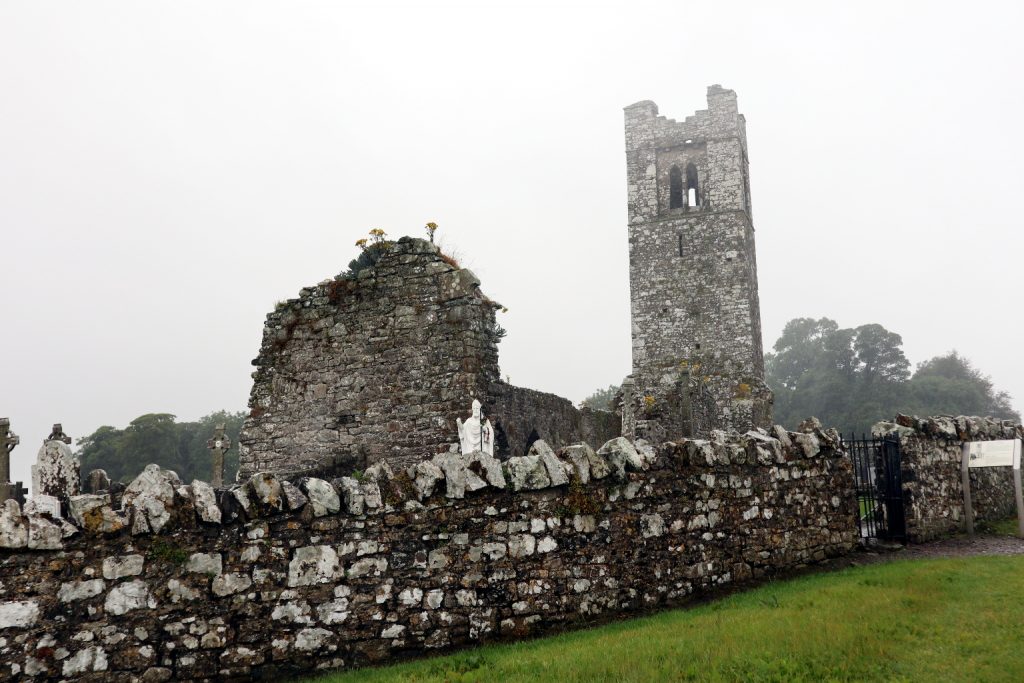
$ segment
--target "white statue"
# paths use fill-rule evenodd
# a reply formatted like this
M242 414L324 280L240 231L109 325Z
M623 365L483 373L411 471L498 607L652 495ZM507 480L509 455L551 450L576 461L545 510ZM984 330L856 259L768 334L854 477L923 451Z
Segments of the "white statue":
M457 421L462 455L467 455L474 452L482 452L493 457L494 443L494 431L490 421L481 419L481 403L474 399L472 406L472 416L463 422L457 417Z

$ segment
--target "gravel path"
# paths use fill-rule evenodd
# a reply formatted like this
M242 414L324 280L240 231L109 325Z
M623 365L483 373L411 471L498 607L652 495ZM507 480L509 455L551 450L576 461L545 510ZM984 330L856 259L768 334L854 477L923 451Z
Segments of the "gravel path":
M1013 536L997 535L979 535L972 539L965 536L957 536L924 544L904 546L896 545L881 546L855 553L850 556L851 564L860 564L905 559L918 559L1002 555L1017 555L1024 554L1024 539Z

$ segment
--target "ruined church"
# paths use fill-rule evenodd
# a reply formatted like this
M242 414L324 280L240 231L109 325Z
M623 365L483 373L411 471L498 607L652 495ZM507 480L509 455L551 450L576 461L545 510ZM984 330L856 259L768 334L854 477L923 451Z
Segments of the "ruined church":
M371 245L373 258L278 305L267 317L249 404L250 414L240 436L241 479L263 470L286 474L357 471L381 460L406 465L455 448L457 421L474 398L494 424L495 454L500 458L524 455L539 438L555 448L581 441L598 444L619 435L656 442L728 429L742 432L771 424L771 393L765 385L745 125L733 92L716 85L708 88L706 108L680 122L660 117L655 103L644 101L625 108L632 336L632 374L625 380L617 413L575 408L568 399L508 384L500 380L497 347L503 332L494 318L499 305L485 294L478 279L428 240L408 238Z

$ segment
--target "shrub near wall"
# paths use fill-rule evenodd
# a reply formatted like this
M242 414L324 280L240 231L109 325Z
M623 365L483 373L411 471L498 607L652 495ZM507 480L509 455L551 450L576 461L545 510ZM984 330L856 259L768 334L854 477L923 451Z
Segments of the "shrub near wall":
M151 466L125 495L124 510L111 510L104 496L77 496L72 503L80 530L70 538L50 535L51 550L28 550L29 530L49 521L22 514L10 501L0 516L0 679L149 680L247 679L391 661L494 639L512 639L677 603L710 587L772 574L848 552L856 543L851 467L834 432L788 433L776 427L772 437L762 432L651 446L614 439L597 453L585 446L571 446L556 454L539 441L528 455L500 463L491 458L444 454L397 472L380 463L360 479L304 480L297 486L261 474L213 499L213 490L200 481L183 487L173 474Z
M899 439L902 463L903 492L906 510L908 540L918 543L964 529L965 525L961 468L963 443L967 442L1021 438L1024 434L1024 428L1012 422L979 417L945 416L922 418L898 415L895 421L878 423L873 429L876 434L894 436ZM977 520L997 521L1015 513L1015 504L1012 470L1008 467L976 468L970 471L973 506Z

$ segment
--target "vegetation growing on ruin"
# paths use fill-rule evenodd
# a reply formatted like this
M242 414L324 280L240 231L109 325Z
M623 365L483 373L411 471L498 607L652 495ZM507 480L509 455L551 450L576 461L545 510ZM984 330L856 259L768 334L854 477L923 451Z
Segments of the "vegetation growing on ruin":
M1016 608L1024 588L1024 556L1006 556L899 562L859 567L772 584L692 609L674 611L528 642L484 647L452 655L383 668L359 670L317 680L334 683L501 681L505 682L672 681L987 681L1024 679L1024 619Z

